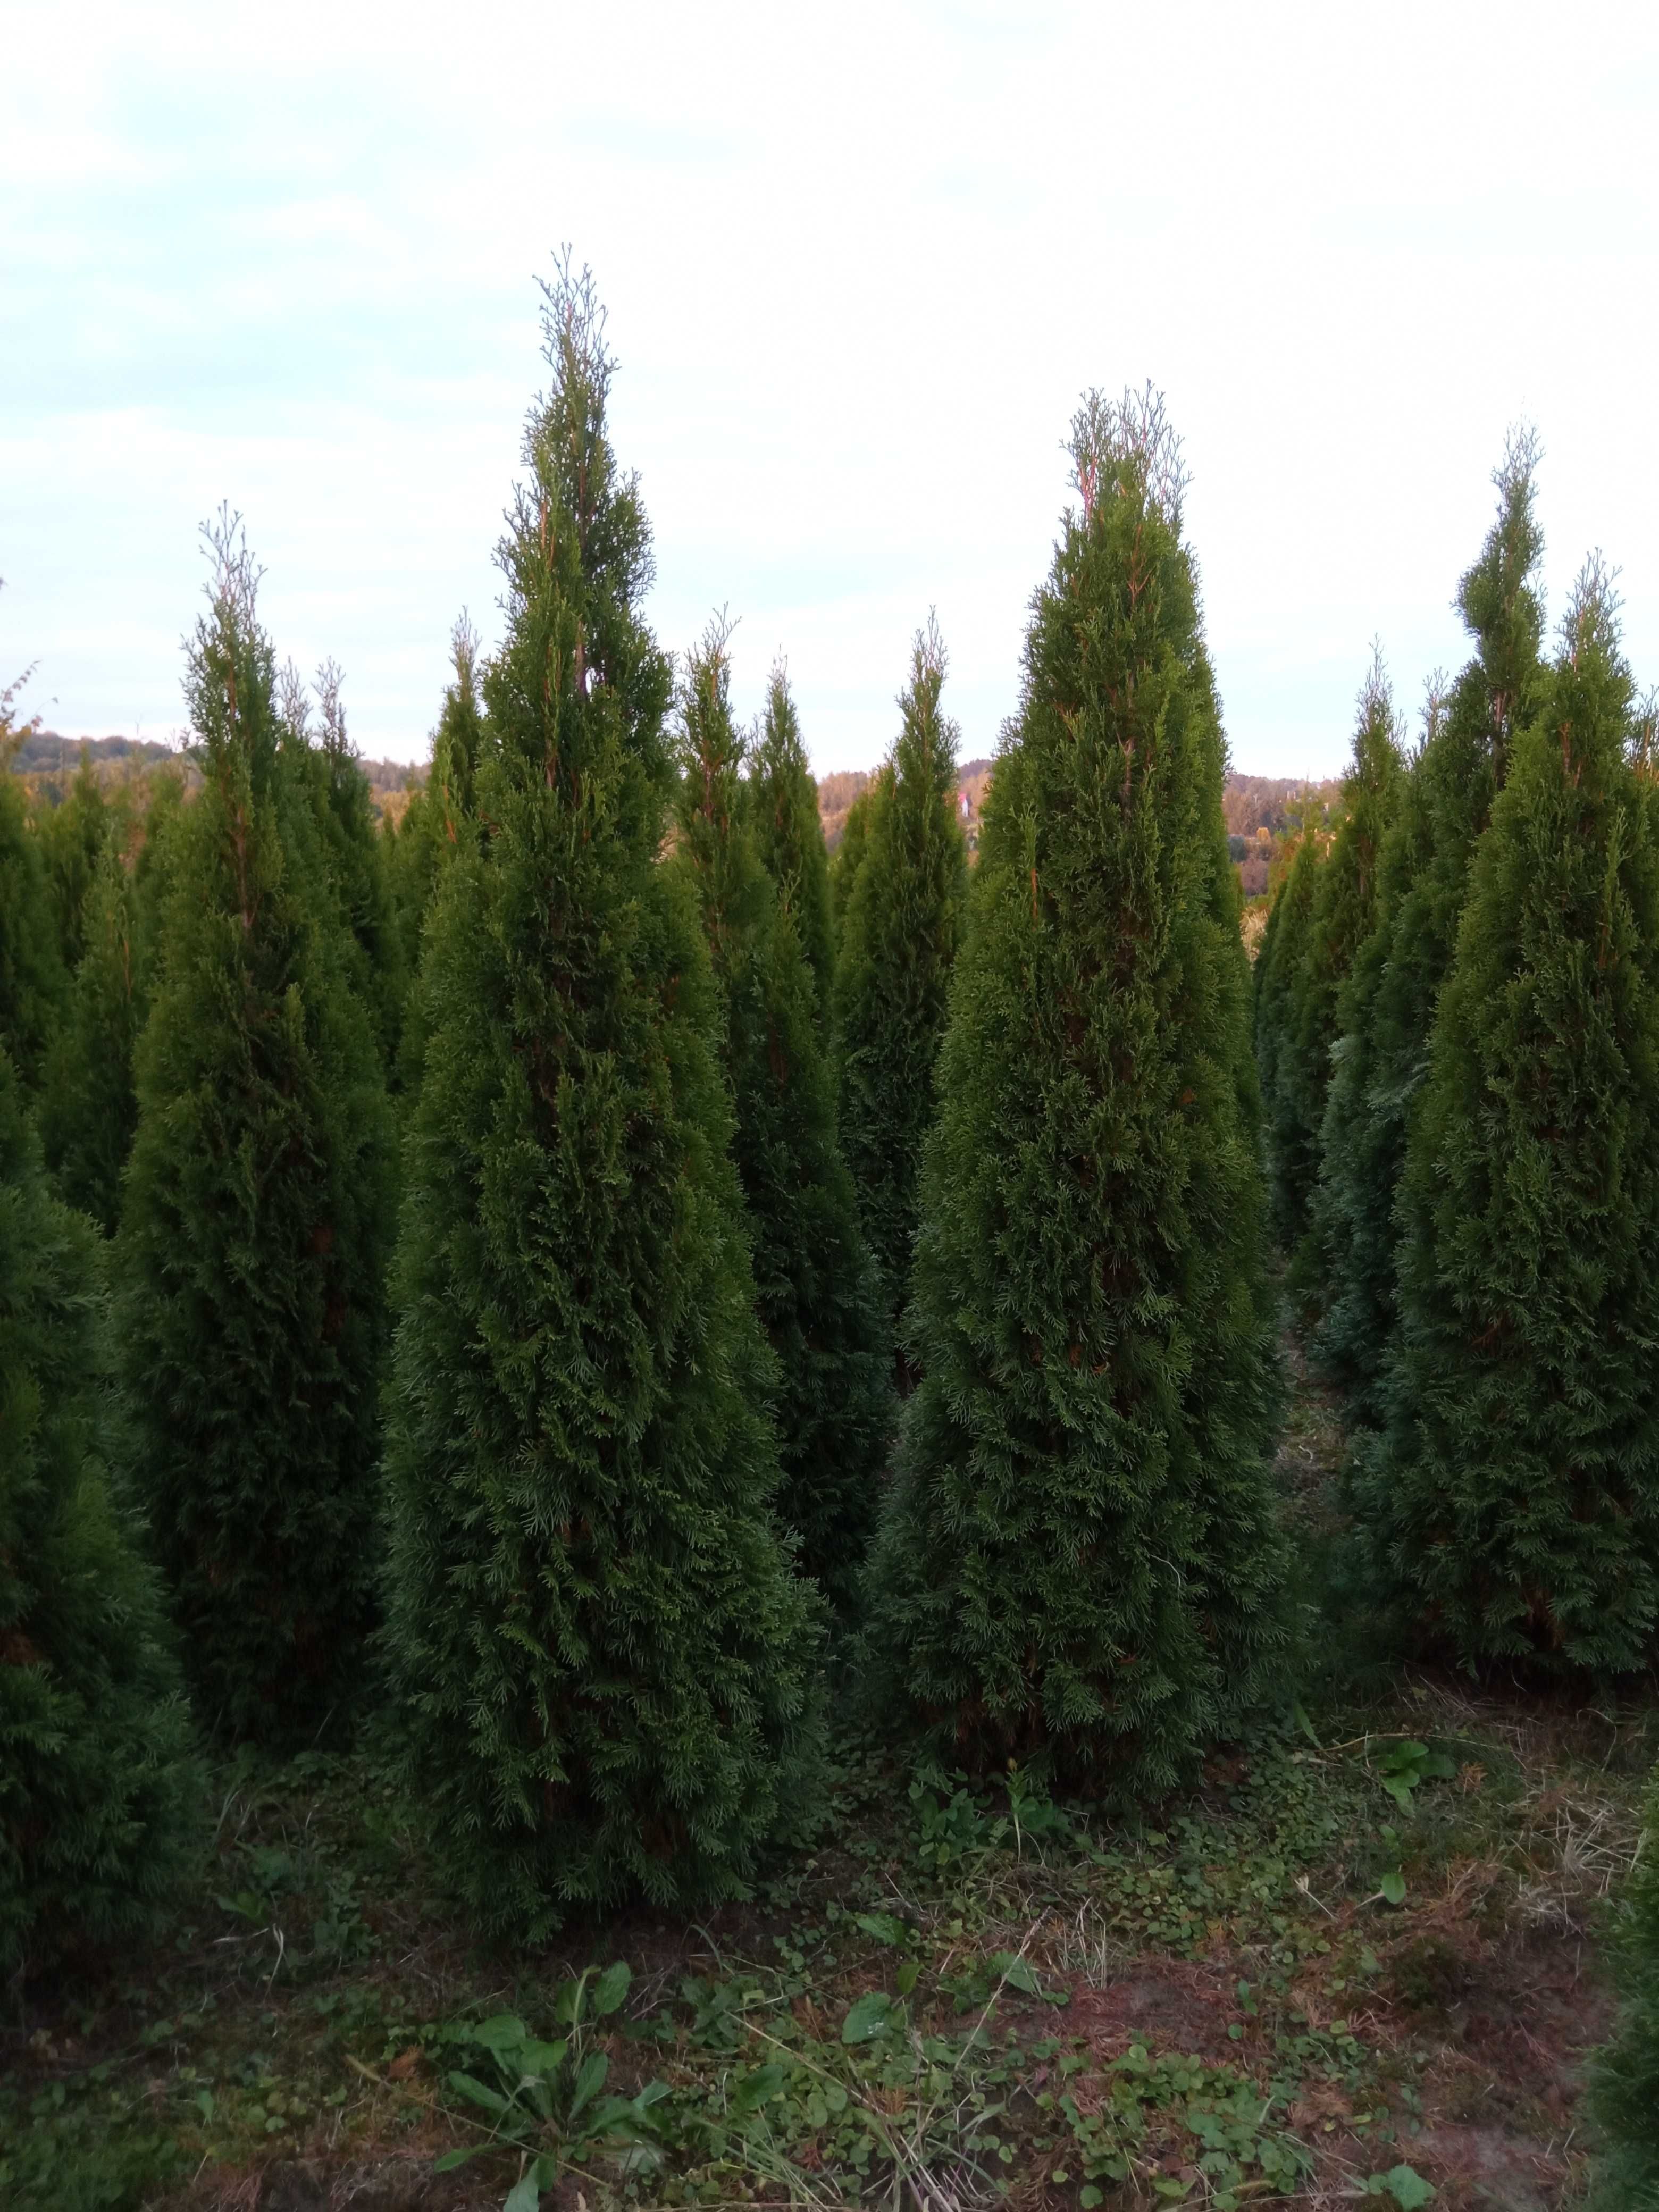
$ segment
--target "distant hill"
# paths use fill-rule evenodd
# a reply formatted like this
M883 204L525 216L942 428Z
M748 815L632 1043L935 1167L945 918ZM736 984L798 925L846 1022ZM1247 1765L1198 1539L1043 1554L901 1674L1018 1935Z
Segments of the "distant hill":
M1245 896L1256 896L1265 890L1273 844L1311 802L1327 813L1340 791L1340 780L1316 783L1304 779L1271 779L1230 773L1224 787L1224 813L1231 857L1239 866ZM828 848L832 853L839 842L849 810L872 779L866 771L839 771L818 780L820 813ZM961 764L957 782L967 802L963 817L971 845L976 843L981 811L994 762L990 758L978 758Z
M26 734L12 761L13 770L23 778L35 797L51 805L60 802L76 773L83 750L100 778L112 784L130 783L172 763L190 770L191 755L188 747L114 735L100 738L75 738L46 729ZM424 766L399 762L362 758L359 763L369 784L378 811L384 811L394 795L406 793L423 780Z
M133 782L174 763L190 778L194 775L188 747L116 735L83 739L40 729L25 735L11 763L38 802L54 806L66 795L85 750L99 775L112 784ZM1271 779L1230 773L1224 789L1224 811L1232 858L1239 866L1247 897L1263 891L1273 844L1312 803L1327 814L1340 790L1339 780ZM360 761L379 812L398 817L410 793L424 781L427 764L364 758ZM819 808L827 845L832 853L839 843L848 811L872 779L869 771L837 771L818 780ZM957 782L965 801L962 817L971 846L976 844L981 811L994 763L991 757L978 757L960 765Z
M144 768L179 756L168 744L116 736L92 738L70 738L51 730L30 731L24 738L13 762L17 772L27 775L52 774L66 769L72 775L76 769L83 748L90 756L95 768L119 770Z

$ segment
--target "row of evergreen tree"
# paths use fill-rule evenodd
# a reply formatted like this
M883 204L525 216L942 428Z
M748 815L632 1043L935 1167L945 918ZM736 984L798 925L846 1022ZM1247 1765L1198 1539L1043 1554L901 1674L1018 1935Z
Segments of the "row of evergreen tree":
M1534 437L1518 434L1496 475L1499 511L1457 598L1474 651L1455 683L1431 685L1421 742L1409 757L1380 661L1364 684L1339 826L1302 836L1269 917L1255 975L1255 1042L1266 1109L1273 1214L1317 1367L1340 1395L1350 1433L1352 1534L1338 1585L1351 1604L1379 1607L1396 1638L1469 1666L1623 1674L1650 1667L1659 1594L1659 856L1651 702L1638 696L1621 649L1613 580L1598 557L1580 573L1552 656L1545 648ZM1595 2201L1613 2209L1659 2204L1653 2108L1659 2081L1659 1778L1647 1797L1644 1847L1611 1932L1623 2004L1590 2085L1607 2149Z
M1085 401L1070 439L1076 491L1030 617L1019 709L1002 744L969 876L937 633L918 636L893 756L853 813L832 866L783 671L753 732L734 722L724 623L674 665L644 623L650 532L605 423L612 367L591 281L565 267L547 294L548 394L533 408L503 540L505 638L487 659L463 624L426 783L392 834L377 832L330 667L307 695L260 628L255 568L225 519L185 679L198 787L126 811L83 775L65 805L32 822L11 778L0 795L0 1956L136 1923L190 1850L197 1740L307 1741L374 1703L392 1720L441 1870L481 1925L527 1934L633 1893L680 1905L729 1895L812 1816L830 1686L981 1769L1018 1760L1111 1801L1165 1791L1267 1691L1289 1649L1288 1560L1270 1468L1282 1398L1269 1216L1361 1436L1352 1493L1364 1588L1458 1652L1622 1668L1646 1656L1653 1609L1647 1390L1655 875L1644 738L1601 572L1586 573L1555 662L1543 660L1529 445L1508 457L1496 530L1462 593L1478 650L1408 765L1380 669L1367 685L1340 826L1304 842L1273 911L1252 990L1220 807L1225 746L1182 517L1180 452L1155 400Z
M1498 514L1457 599L1474 648L1455 683L1431 686L1421 743L1409 760L1380 662L1364 684L1339 827L1303 837L1269 919L1256 971L1255 1037L1268 1130L1273 1212L1320 1369L1341 1394L1352 1437L1353 1593L1382 1600L1402 1632L1472 1666L1499 1662L1619 1673L1648 1664L1659 1599L1659 824L1650 757L1651 718L1622 654L1612 579L1597 558L1578 577L1553 656L1545 648L1533 437L1516 436L1497 477Z
M1178 1780L1258 1692L1285 1641L1284 1559L1268 1470L1279 1401L1245 959L1220 808L1224 746L1182 520L1179 449L1152 400L1085 404L1071 440L1077 492L1031 616L1020 714L1006 736L969 884L937 631L918 635L893 756L854 811L832 868L784 672L752 733L735 725L723 623L674 666L644 623L650 532L605 427L611 364L591 281L565 266L546 295L547 394L532 410L503 541L505 639L488 659L463 624L427 782L393 833L377 833L330 667L310 696L264 635L246 543L223 517L185 678L197 787L124 810L83 774L64 806L32 823L10 779L0 789L0 1324L8 1333L0 1500L0 1940L11 1960L139 1916L188 1847L196 1739L307 1740L374 1697L393 1717L442 1869L482 1924L535 1933L580 1904L720 1898L812 1816L830 1683L983 1765L1018 1759L1128 1796Z

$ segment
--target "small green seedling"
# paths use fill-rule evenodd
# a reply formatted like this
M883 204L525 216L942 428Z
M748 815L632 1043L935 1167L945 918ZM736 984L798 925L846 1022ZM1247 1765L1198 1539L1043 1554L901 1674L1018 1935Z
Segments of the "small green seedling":
M516 2148L527 2163L505 2202L504 2212L537 2212L542 2191L553 2187L562 2171L603 2148L626 2147L635 2169L656 2163L653 2107L669 2094L665 2084L653 2081L631 2098L602 2095L610 2065L605 2053L586 2047L593 2025L619 2009L632 1978L626 1965L618 1961L597 1975L591 1971L559 1988L554 2020L567 2033L551 2040L538 2039L515 2015L503 2014L457 2028L456 2038L487 2054L494 2084L461 2069L447 2075L450 2089L488 2116L491 2124L486 2142L447 2153L436 2161L435 2171L448 2172L487 2152Z
M1408 2165L1401 2163L1384 2174L1372 2174L1365 2185L1364 2194L1369 2197L1387 2199L1401 2212L1417 2212L1437 2195L1433 2185Z
M1383 1787L1404 1811L1410 1811L1414 1790L1425 1780L1450 1778L1457 1772L1454 1763L1445 1753L1432 1750L1426 1743L1408 1740L1392 1746L1377 1761L1378 1778Z

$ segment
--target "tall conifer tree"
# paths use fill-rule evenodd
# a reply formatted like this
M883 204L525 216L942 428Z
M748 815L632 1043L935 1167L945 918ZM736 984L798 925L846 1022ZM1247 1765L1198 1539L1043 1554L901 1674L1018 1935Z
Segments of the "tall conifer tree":
M82 951L85 915L100 857L109 845L120 839L124 808L108 804L88 749L83 744L76 776L62 805L42 810L38 823L64 969L67 975L77 966Z
M457 854L477 848L480 836L474 813L477 780L487 739L479 678L478 638L464 612L452 633L453 680L447 687L433 742L433 754L424 784L412 797L401 823L387 843L387 869L408 975L412 979L418 974L422 933L442 869ZM398 1085L407 1101L418 1095L427 1042L425 1004L411 983L404 1004L398 1073Z
M446 689L424 784L415 792L389 843L388 868L408 975L412 978L419 965L422 931L442 861L471 836L475 782L486 738L479 682L479 641L465 611L454 625L451 642L453 679Z
M1289 996L1276 1078L1280 1111L1275 1138L1282 1150L1274 1165L1285 1241L1304 1238L1297 1270L1304 1293L1315 1291L1326 1279L1322 1242L1313 1221L1333 1051L1341 1034L1342 992L1355 960L1376 924L1382 846L1399 800L1404 770L1397 717L1379 651L1362 689L1351 765L1342 782L1342 815L1317 879L1303 963Z
M83 1944L145 1930L180 1870L198 1819L199 1783L179 1671L154 1573L108 1464L111 1426L104 1253L90 1225L51 1195L14 1066L0 1044L0 1972L6 1975Z
M886 763L854 800L843 822L841 836L830 864L830 885L832 923L836 935L837 959L853 888L867 849L867 836L871 817L883 790L891 779L891 763Z
M1404 1183L1399 1329L1388 1379L1389 1427L1364 1455L1356 1498L1364 1523L1409 1604L1465 1663L1534 1656L1549 1664L1628 1670L1648 1661L1659 1607L1659 1276L1651 1261L1659 1244L1659 837L1652 788L1629 764L1633 687L1618 642L1615 601L1594 562L1579 581L1542 711L1514 737L1509 775L1477 853L1454 961L1436 1013L1428 1085L1410 1129Z
M86 905L81 957L74 975L64 1019L48 1055L41 1118L47 1141L46 1158L64 1196L112 1236L118 1218L121 1177L137 1127L137 1110L133 1076L134 1057L146 1001L140 968L136 884L125 855L112 843L100 855Z
M186 693L204 784L179 822L168 866L159 974L137 1059L138 1120L118 1237L120 1338L137 1440L139 1477L204 1718L226 1733L281 1738L314 1731L361 1678L363 1640L372 1618L374 1508L391 1127L369 1013L352 988L353 953L321 860L312 775L285 741L274 702L274 659L254 606L257 576L240 537L222 527L209 605L188 651Z
M0 1045L8 1050L27 1091L33 1092L42 1079L46 1055L60 1015L67 988L41 844L24 803L21 787L9 768L9 748L0 728Z
M1322 861L1319 831L1304 822L1294 856L1273 906L1255 975L1252 1024L1258 1071L1269 1180L1270 1218L1279 1243L1289 1247L1299 1232L1302 1184L1314 1171L1313 1144L1318 1132L1306 1128L1300 1087L1296 1082L1297 1019L1305 993L1305 969Z
M750 811L759 856L788 909L814 981L820 1035L827 1034L831 1012L836 944L829 868L816 783L811 775L784 665L780 662L770 673L766 704L750 774Z
M521 487L499 556L507 580L507 635L484 679L492 743L478 776L480 843L442 870L416 987L428 1024L425 1073L413 1121L395 1289L400 1312L388 1443L389 1645L440 1866L484 1925L535 1935L572 1908L639 1893L677 1905L733 1894L765 1842L799 1814L811 1755L816 1606L773 1526L778 1448L766 1407L776 1372L759 1326L716 1040L718 1010L707 951L684 877L659 865L674 774L664 726L670 674L638 611L651 575L648 528L634 480L617 469L605 422L612 366L590 278L564 266L544 319L552 386L529 418Z
M307 690L290 661L279 685L285 737L295 766L308 780L320 842L322 868L348 934L346 945L356 994L374 1019L384 1065L395 1067L407 978L403 939L389 885L385 849L376 827L371 789L347 730L340 668L331 659L319 665L315 685L319 722L313 738Z
M1339 1018L1343 1033L1322 1135L1318 1223L1328 1273L1329 1302L1316 1341L1321 1367L1344 1391L1350 1420L1376 1427L1384 1416L1378 1389L1395 1322L1398 1192L1413 1103L1420 1091L1436 1004L1452 957L1473 854L1488 819L1519 726L1539 708L1542 614L1536 579L1543 544L1534 511L1537 441L1529 431L1513 434L1495 477L1499 510L1478 560L1462 578L1456 602L1476 650L1447 699L1431 694L1424 739L1382 854L1376 927L1356 960Z
M872 1650L892 1656L901 1690L960 1759L994 1767L1013 1757L1119 1795L1158 1791L1184 1777L1260 1688L1282 1638L1279 1592L1284 1566L1269 1471L1279 1395L1272 1310L1261 1249L1262 1188L1249 1108L1248 985L1234 903L1218 890L1224 742L1180 514L1179 451L1151 396L1110 407L1091 394L1073 426L1079 505L1066 511L1048 580L1034 601L1018 736L999 758L983 817L970 928L956 969L911 1314L922 1377L902 1416L896 1475L877 1545Z
M966 848L955 802L957 730L940 708L946 661L937 627L932 622L914 642L909 684L898 700L902 724L886 779L877 782L863 853L847 904L836 965L835 1030L840 1066L840 1124L843 1149L855 1182L864 1231L882 1275L889 1316L895 1322L906 1297L918 1219L921 1154L934 1115L934 1066L945 1027L950 975L960 939L967 878Z
M47 1056L40 1119L47 1161L62 1194L112 1236L119 1217L121 1179L136 1132L137 1115L135 1070L137 1042L148 1015L150 981L162 936L168 849L178 831L184 802L181 779L170 772L157 778L140 818L124 810L98 863L83 919L82 957L72 979L65 1009Z
M731 717L726 632L717 624L688 658L682 694L682 772L678 811L678 860L694 884L722 1001L726 1068L735 1115L734 1155L750 1222L759 1312L781 1368L777 1407L783 1475L778 1512L801 1535L801 1562L844 1615L850 1611L873 1518L891 1424L890 1360L877 1278L859 1226L853 1183L836 1141L832 1069L817 1033L816 990L794 919L801 872L792 869L781 894L761 860L751 819L772 804L771 778L739 781L740 744Z

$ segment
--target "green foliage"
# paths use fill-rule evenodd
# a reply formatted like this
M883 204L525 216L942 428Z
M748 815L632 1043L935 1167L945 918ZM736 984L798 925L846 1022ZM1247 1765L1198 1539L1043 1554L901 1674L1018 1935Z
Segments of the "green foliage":
M1436 1003L1452 957L1474 846L1488 819L1517 728L1538 709L1541 612L1535 583L1543 544L1533 510L1537 441L1526 432L1513 436L1495 479L1499 510L1478 561L1462 578L1457 602L1477 650L1447 698L1431 694L1425 741L1407 776L1382 852L1376 928L1357 954L1339 1012L1340 1030L1321 1143L1316 1217L1329 1296L1315 1346L1321 1368L1343 1391L1350 1419L1373 1428L1384 1418L1378 1389L1395 1324L1398 1227L1395 1207L1410 1118L1422 1084Z
M32 2100L26 2124L7 2129L3 2102L0 2102L0 2198L12 2212L139 2212L157 2202L160 2191L188 2177L188 2165L173 2136L151 2124L112 2128L110 2111L71 2106L59 2084Z
M790 915L813 980L820 1033L827 1033L831 1009L835 960L835 933L829 866L815 781L811 775L784 666L780 662L770 673L766 705L748 776L749 809L759 856Z
M838 957L846 924L846 918L854 885L867 851L868 833L872 817L892 779L892 763L884 763L848 809L836 849L830 860L829 876L832 919Z
M112 1427L102 1248L90 1225L51 1195L14 1068L0 1045L0 1975L149 1927L182 1872L198 1818L199 1786L179 1674L153 1571L109 1463Z
M859 1227L853 1184L836 1139L831 1069L818 1036L814 981L797 931L795 899L780 893L759 856L753 820L774 779L738 781L742 749L731 718L726 629L715 624L688 658L681 701L682 737L676 866L689 876L709 945L720 1002L726 1074L735 1119L733 1153L749 1214L758 1311L781 1369L776 1409L783 1476L777 1510L800 1534L800 1562L843 1613L851 1612L883 1474L893 1408L878 1281Z
M179 782L171 776L158 781L137 834L107 842L98 862L83 915L82 957L74 974L64 1016L48 1052L40 1115L47 1161L63 1195L112 1235L118 1221L122 1176L136 1132L137 1115L135 1070L137 1042L147 1018L157 940L166 908L167 854L184 805Z
M1279 1231L1288 1244L1306 1237L1300 1267L1304 1291L1323 1291L1322 1242L1317 1224L1310 1236L1334 1049L1340 1035L1344 987L1358 953L1371 937L1377 919L1381 855L1404 776L1397 719L1379 652L1361 690L1352 759L1342 787L1343 813L1317 880L1304 957L1289 990L1276 1076L1277 1120L1273 1179Z
M395 1067L407 976L403 938L392 896L383 842L376 828L370 787L347 732L339 666L328 659L318 668L316 682L321 742L313 744L308 698L292 662L283 672L279 686L284 737L295 769L308 785L320 838L323 870L346 933L343 940L354 994L374 1019L383 1065Z
M1591 2201L1597 2212L1659 2212L1659 2136L1653 2123L1659 2100L1659 1771L1648 1788L1640 1848L1616 1905L1612 1948L1620 2003L1610 2039L1594 2063L1589 2079L1589 2106L1604 2142Z
M651 2082L630 2097L603 2094L609 2070L609 2056L593 2046L595 2031L625 2000L632 1976L620 1960L595 1976L591 1970L559 1987L553 2005L555 2023L565 2032L546 2041L532 2035L516 2015L499 2014L477 2024L461 2023L451 2031L451 2039L480 2051L493 2082L466 2069L453 2069L446 2077L453 2093L484 2115L489 2123L487 2142L441 2155L434 2171L452 2172L477 2156L505 2148L515 2149L524 2162L520 2179L506 2200L505 2212L537 2212L542 2191L553 2188L564 2169L582 2166L601 2151L625 2146L629 2173L650 2171L661 2162L653 2142L655 2108L670 2092L661 2081Z
M112 845L100 854L85 909L82 952L72 981L64 1020L49 1052L41 1109L48 1162L64 1196L112 1235L118 1218L121 1175L131 1146L137 1115L132 1066L145 1003L138 969L137 889L123 855Z
M1534 1656L1550 1665L1621 1670L1646 1662L1659 1604L1659 1438L1651 1347L1659 1332L1659 857L1652 787L1628 764L1633 699L1607 579L1594 562L1579 581L1544 710L1514 738L1508 778L1475 858L1454 963L1437 1006L1425 1094L1412 1121L1403 1191L1400 1328L1388 1379L1389 1425L1363 1455L1355 1503L1404 1601L1465 1663Z
M1078 2201L1085 2209L1108 2202L1100 2185L1149 2185L1152 2197L1186 2202L1191 2195L1186 2181L1169 2179L1144 2151L1153 2117L1178 2112L1192 2141L1193 2162L1204 2178L1205 2200L1218 2212L1239 2212L1266 2187L1280 2197L1304 2178L1310 2163L1306 2149L1293 2136L1267 2124L1271 2105L1249 2081L1227 2068L1211 2068L1199 2057L1152 2054L1138 2042L1104 2069L1109 2094L1097 2107L1085 2112L1069 2092L1043 2093L1037 2101L1058 2111L1067 2124L1073 2145L1058 2172L1062 2185L1072 2179L1072 2160L1083 2179Z
M1301 1095L1295 1080L1297 1028L1308 948L1322 865L1318 834L1304 830L1272 911L1255 970L1252 1022L1267 1162L1271 1221L1281 1244L1294 1237L1305 1182L1313 1171L1310 1157L1310 1134L1304 1124Z
M80 961L85 945L84 923L100 857L112 845L122 842L124 809L106 803L101 783L83 746L76 777L63 805L41 810L37 824L64 972L72 972Z
M438 1867L484 1926L535 1936L571 1909L640 1893L678 1906L738 1894L766 1841L809 1813L817 1728L811 1685L817 1619L769 1517L780 1469L768 1406L776 1372L757 1318L708 958L684 875L659 865L674 771L664 731L670 672L638 613L651 574L648 528L633 479L618 471L604 422L611 366L590 279L566 268L550 292L544 327L553 386L528 422L522 485L502 544L508 632L484 679L492 745L478 773L481 844L443 869L416 984L427 1030L426 1072L411 1127L395 1291L399 1317L388 1426L388 1650Z
M0 1046L9 1053L16 1075L31 1093L41 1081L45 1058L67 989L41 842L25 807L21 788L6 764L3 750L0 748Z
M934 1066L945 1027L950 977L961 933L967 877L966 848L955 802L956 727L940 712L946 655L932 621L914 641L909 684L899 700L902 724L886 777L878 780L842 920L836 976L835 1027L841 1079L840 1125L843 1151L853 1173L865 1236L881 1273L889 1315L896 1320L907 1292L918 1220L922 1152L934 1116Z
M187 694L205 782L169 839L158 971L137 1062L138 1119L117 1244L119 1337L137 1439L138 1476L204 1719L230 1734L278 1737L315 1730L360 1680L374 1585L373 1535L390 1135L383 1080L368 1013L351 986L354 951L333 896L314 804L313 771L275 713L271 648L256 621L254 569L229 528L221 530L209 606L188 651Z
M1156 402L1089 400L1073 428L1081 507L1066 513L1049 579L1034 601L1019 732L1000 758L984 815L970 930L954 977L909 1328L923 1379L908 1405L876 1558L872 1651L890 1656L897 1694L969 1765L1001 1767L1012 1757L1126 1798L1165 1789L1185 1775L1260 1690L1283 1640L1279 1591L1284 1569L1268 1465L1279 1415L1279 1370L1261 1238L1261 1182L1249 1111L1248 985L1233 896L1221 896L1223 737L1178 512L1178 454Z
M386 838L386 868L401 946L405 976L411 980L418 972L422 931L445 859L477 842L472 822L476 779L487 740L479 685L478 639L465 613L452 632L453 682L447 686L433 741L433 756L424 785L413 794L399 823ZM411 989L406 1003L398 1072L401 1088L410 1097L418 1091L424 1044L420 1000Z

